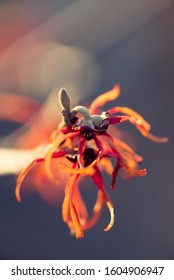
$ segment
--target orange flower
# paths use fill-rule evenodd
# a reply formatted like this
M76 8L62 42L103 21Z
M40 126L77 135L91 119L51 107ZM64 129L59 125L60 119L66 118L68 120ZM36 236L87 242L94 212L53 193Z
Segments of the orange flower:
M104 204L106 204L110 213L110 220L104 231L110 230L114 223L114 207L111 199L107 191L102 175L102 167L104 166L106 171L112 176L111 183L111 188L114 189L117 177L120 169L131 176L142 176L146 175L146 169L139 169L139 163L143 160L141 156L137 155L132 148L122 141L112 136L108 133L109 126L115 124L120 124L124 122L129 122L135 126L140 132L144 136L155 142L164 143L169 140L166 138L160 138L155 136L150 133L150 124L142 117L137 113L131 109L126 107L115 107L101 114L97 115L98 108L102 106L108 101L116 99L120 93L120 89L117 84L112 90L101 95L93 101L89 109L82 106L77 106L71 109L71 104L69 96L65 89L61 89L59 93L59 100L61 108L62 121L58 128L51 133L50 140L52 144L45 157L39 158L33 161L22 171L17 180L16 193L17 200L21 202L20 192L21 184L30 169L41 161L45 161L46 174L55 184L57 180L54 175L51 168L51 159L60 157L68 159L71 165L67 165L64 163L59 163L58 169L69 173L69 178L66 185L65 191L65 195L62 207L62 213L63 221L67 224L70 229L71 233L75 233L77 239L84 236L84 231L94 226L97 222L101 214ZM78 181L81 176L90 176L97 188L98 194L96 202L94 206L92 215L90 218L88 212L79 190ZM111 158L115 159L116 163L114 168L112 167ZM121 112L121 116L116 114Z

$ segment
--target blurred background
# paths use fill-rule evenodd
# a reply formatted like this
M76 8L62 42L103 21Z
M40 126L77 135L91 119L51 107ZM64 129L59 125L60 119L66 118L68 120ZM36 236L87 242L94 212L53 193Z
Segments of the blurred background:
M116 82L121 86L121 95L117 101L106 105L105 109L115 105L122 106L128 106L143 115L152 125L152 133L161 136L168 136L171 142L161 145L155 144L145 139L133 128L129 125L125 125L122 130L128 132L132 136L129 140L138 153L144 157L143 168L147 168L148 172L147 176L125 180L119 176L115 191L109 191L115 205L116 222L113 228L108 232L102 232L108 222L109 216L106 208L97 225L85 234L85 239L77 240L71 236L61 217L61 202L51 205L45 202L37 191L31 195L23 194L23 200L21 204L17 203L14 193L16 176L12 175L1 175L0 180L0 259L174 259L174 179L172 171L174 152L173 132L174 82L174 1L170 0L73 0L29 0L0 0L0 92L4 97L8 94L15 94L32 98L43 104L51 104L50 122L56 123L59 119L59 114L57 110L57 92L63 85L71 95L73 104L89 104L97 95L111 89ZM16 123L6 122L2 117L0 124L1 147L10 146L13 141L12 133L21 127ZM88 205L92 207L96 193L94 187L89 180L85 180L82 192ZM0 116L4 114L5 110L1 101ZM109 188L110 178L106 176L106 183ZM32 181L28 182L32 190Z

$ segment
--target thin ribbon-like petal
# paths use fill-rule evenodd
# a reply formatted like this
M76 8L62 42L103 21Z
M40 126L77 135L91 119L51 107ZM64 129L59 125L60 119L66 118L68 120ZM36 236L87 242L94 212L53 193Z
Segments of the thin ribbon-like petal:
M124 153L120 153L120 151L115 147L114 142L114 141L111 135L107 133L103 134L102 137L106 139L106 140L109 144L113 152L113 156L115 156L119 162L120 166L125 170L125 172L129 173L129 175L134 176L145 176L147 173L146 169L139 170L137 169L138 167L137 161L131 155Z
M69 214L70 202L72 201L73 191L77 181L79 177L79 174L71 174L68 180L65 190L65 196L62 207L62 215L63 221L67 223L70 219Z
M39 158L37 159L36 159L29 163L29 165L28 165L22 170L17 179L17 181L15 191L16 198L18 202L21 202L21 198L20 193L21 185L23 181L28 173L37 163L42 162L46 159L42 158ZM52 158L56 158L61 157L65 155L65 152L57 152L52 154Z
M128 117L124 115L122 116L108 117L107 119L109 122L109 124L119 124L129 119L126 118Z
M105 202L103 192L100 190L98 190L98 192L96 202L93 208L93 212L91 218L83 225L83 229L86 230L87 230L93 227L97 222L101 215L102 210L104 205L104 200Z
M128 144L117 138L113 138L114 143L118 151L119 151L120 148L122 152L126 152L133 156L137 162L142 162L143 160L143 158L139 155L135 153L135 152Z
M120 89L119 85L115 85L113 89L107 92L102 94L93 101L89 109L89 110L91 114L91 115L96 114L98 108L103 106L106 102L111 101L117 98L120 94Z
M93 135L93 139L96 145L98 151L98 155L96 159L96 162L99 162L100 158L101 158L104 151L103 148L102 141L99 139L100 138L95 135Z
M84 236L84 235L81 223L80 223L77 211L73 202L74 188L75 190L77 179L78 181L79 175L80 174L72 174L69 179L65 190L65 196L62 207L62 215L64 222L66 222L70 229L75 231L76 237L76 238L80 238Z
M117 107L119 106L115 107L111 109L107 112L111 113L109 114L120 113L120 112L126 115L134 118L138 120L141 120L141 123L143 123L143 125L148 132L151 128L150 124L146 121L143 117L133 110L127 107Z
M20 174L17 179L17 183L16 185L15 192L16 198L18 202L21 202L21 197L20 193L21 185L24 179L33 166L40 162L44 161L44 158L40 158L33 160L28 166L24 168Z
M100 162L101 167L105 169L104 170L109 174L112 175L113 170L113 166L112 163L109 158L105 157L105 154L104 157L103 156Z
M53 180L53 183L56 183L57 181L55 177L52 172L51 167L51 162L52 154L59 148L60 144L64 142L66 139L70 139L79 135L80 132L70 132L72 133L68 133L64 135L60 135L62 136L56 140L53 144L53 145L47 153L45 157L45 167L47 176L49 177L52 182Z
M130 116L129 120L132 124L136 126L136 127L140 132L143 136L149 139L154 142L159 143L166 143L168 142L168 138L166 137L158 137L154 135L149 132L144 125L144 123L140 120L136 120L135 118L131 117Z
M75 230L76 238L83 238L84 236L83 230L79 220L77 211L76 210L75 206L71 201L70 204L70 212L72 220Z
M86 167L82 168L75 169L73 168L68 167L66 164L62 163L59 164L59 168L63 170L68 173L77 174L92 176L93 175L95 171L93 167L95 166L97 162L96 161L95 159L91 164Z
M82 167L84 162L83 161L83 155L85 148L86 143L86 139L83 135L80 139L79 144L77 158L78 162L80 166L81 167Z
M81 218L85 221L87 221L89 217L88 211L82 197L80 192L79 189L78 185L77 184L74 188L73 195L73 201L75 206L76 204L76 208L79 214L80 218Z
M104 231L109 231L112 227L114 223L114 208L111 201L106 201L106 204L110 212L110 221L106 228L105 227Z
M96 171L92 177L95 183L99 190L100 189L103 193L104 199L106 202L106 204L109 210L110 214L110 221L108 225L104 230L105 231L107 231L111 229L114 223L114 209L112 201L109 195L106 190L104 182L101 175L100 171L96 165L95 169Z
M121 167L120 163L118 160L117 163L113 171L112 176L111 189L115 189L114 188L116 182L116 179L118 175L119 170Z
M143 136L157 143L164 143L168 142L168 138L166 137L158 137L150 133L151 127L151 126L143 117L133 110L127 107L115 107L107 111L111 114L112 114L120 112L126 115L125 117L125 119L123 115L123 119L119 122L130 121L133 125L137 126L136 127L140 132ZM115 118L109 117L110 124L114 124L114 119L117 123L117 119L115 120L116 116ZM126 117L127 115L128 117L127 119Z

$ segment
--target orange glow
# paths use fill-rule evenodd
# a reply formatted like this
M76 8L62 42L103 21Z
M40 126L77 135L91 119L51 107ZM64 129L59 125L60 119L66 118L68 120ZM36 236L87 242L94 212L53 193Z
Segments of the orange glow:
M24 123L31 118L32 115L36 113L40 109L40 105L35 101L30 98L24 97L10 93L1 93L0 96L0 104L3 104L3 106L1 106L0 115L0 119L2 119L20 123L22 124Z

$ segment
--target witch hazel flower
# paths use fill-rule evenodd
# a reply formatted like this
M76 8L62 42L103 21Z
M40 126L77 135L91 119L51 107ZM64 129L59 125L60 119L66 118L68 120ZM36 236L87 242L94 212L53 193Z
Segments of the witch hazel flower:
M138 131L145 137L157 143L165 143L169 140L165 137L161 138L150 133L151 126L144 118L133 110L127 107L116 107L98 114L99 108L103 106L106 102L114 100L120 95L120 88L117 84L113 89L101 95L94 100L89 108L82 106L77 106L71 109L71 101L70 97L65 89L60 89L58 97L60 105L62 120L57 129L54 130L50 136L50 145L45 157L38 158L29 163L18 176L16 188L16 197L19 202L21 201L20 189L23 181L30 169L40 162L45 162L45 171L47 175L55 184L58 183L58 176L61 176L61 170L68 173L69 175L65 189L65 194L62 206L62 218L69 228L71 233L76 235L76 239L84 237L84 231L89 229L95 225L100 217L105 203L110 213L110 220L104 230L107 231L111 229L114 223L114 205L109 195L102 175L103 169L110 174L111 178L110 188L114 190L116 182L120 169L126 174L130 176L145 176L147 172L146 169L139 169L139 165L144 159L139 155L126 143L110 134L108 130L110 126L128 122L135 126ZM97 197L93 209L92 215L90 216L80 192L79 180L81 176L89 176L97 188ZM55 158L62 158L57 167L57 177L52 170L52 160ZM66 158L68 165L62 160ZM113 158L115 161L115 166L113 166Z

